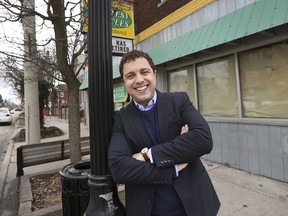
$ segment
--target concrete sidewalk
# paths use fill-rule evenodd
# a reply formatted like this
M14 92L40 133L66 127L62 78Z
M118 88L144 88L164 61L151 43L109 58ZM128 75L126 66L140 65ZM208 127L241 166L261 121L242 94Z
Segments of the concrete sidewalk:
M288 216L288 184L260 176L247 173L243 171L227 167L223 165L212 163L208 161L204 161L204 162L221 202L221 207L218 215L221 216Z
M214 163L210 161L202 160L209 174L217 192L221 202L221 207L218 216L288 216L288 184L261 176L250 174L246 172L228 167L221 164ZM2 187L0 183L0 190L5 189L1 193L5 200L6 189L4 188L9 187L9 182L15 181L16 169L16 148L24 143L11 143L7 152L5 160L6 168L6 175L1 175ZM35 175L57 171L61 170L65 165L69 164L69 160L62 161L25 168L25 176ZM47 117L46 122L45 120L47 126L55 126L63 130L64 135L59 137L49 138L41 140L42 142L46 142L64 139L68 139L68 121L60 119L56 117ZM89 129L81 123L81 136L89 136ZM123 201L123 191L120 192Z

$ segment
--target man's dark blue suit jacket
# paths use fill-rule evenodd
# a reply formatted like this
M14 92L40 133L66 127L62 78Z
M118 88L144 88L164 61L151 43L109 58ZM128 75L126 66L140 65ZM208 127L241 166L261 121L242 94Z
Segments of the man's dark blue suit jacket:
M192 104L187 94L182 92L174 93L162 93L157 90L157 106L160 141L158 145L154 146L144 124L138 109L133 102L120 110L115 112L114 119L113 129L109 147L108 159L109 165L113 179L117 183L125 184L125 194L126 216L150 216L152 209L155 185L158 184L172 184L179 196L186 211L188 216L212 216L216 215L220 207L220 203L207 172L200 159L201 156L211 152L213 145L211 133L208 124ZM138 161L131 157L134 153L138 153L145 147L151 148L153 145L152 151L154 163L153 165L147 162ZM178 177L175 178L175 164L180 164L189 162L187 167L180 172ZM187 123L190 131L179 136L181 128Z

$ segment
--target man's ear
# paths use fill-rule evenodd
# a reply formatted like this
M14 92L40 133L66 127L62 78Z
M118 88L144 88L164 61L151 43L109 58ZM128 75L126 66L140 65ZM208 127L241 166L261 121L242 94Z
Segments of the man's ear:
M155 68L154 72L155 76L157 74L157 70Z

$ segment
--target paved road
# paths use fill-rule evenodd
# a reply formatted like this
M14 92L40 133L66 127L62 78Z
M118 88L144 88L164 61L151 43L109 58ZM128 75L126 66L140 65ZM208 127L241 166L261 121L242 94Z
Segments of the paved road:
M3 216L14 216L18 215L19 202L18 185L18 180L15 176L15 179L7 184L4 185L2 192L0 195L1 200L0 201L0 215ZM13 113L13 121L11 125L5 125L1 124L0 127L0 172L5 172L2 169L3 162L5 158L8 146L9 146L11 140L15 134L16 130L15 126L19 115L19 113L15 113L14 115Z
M1 170L2 164L6 154L7 149L11 139L13 138L16 128L15 130L15 126L16 122L19 115L19 113L16 113L11 116L13 117L13 121L11 125L4 124L0 124L0 172Z

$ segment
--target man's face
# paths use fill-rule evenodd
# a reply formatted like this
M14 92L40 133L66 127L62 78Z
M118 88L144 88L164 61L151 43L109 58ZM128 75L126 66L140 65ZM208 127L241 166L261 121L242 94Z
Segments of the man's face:
M142 57L140 57L123 65L123 78L127 91L132 97L135 101L145 107L146 107L148 103L152 98L154 96L156 85L156 71L153 71L153 70L146 59Z

